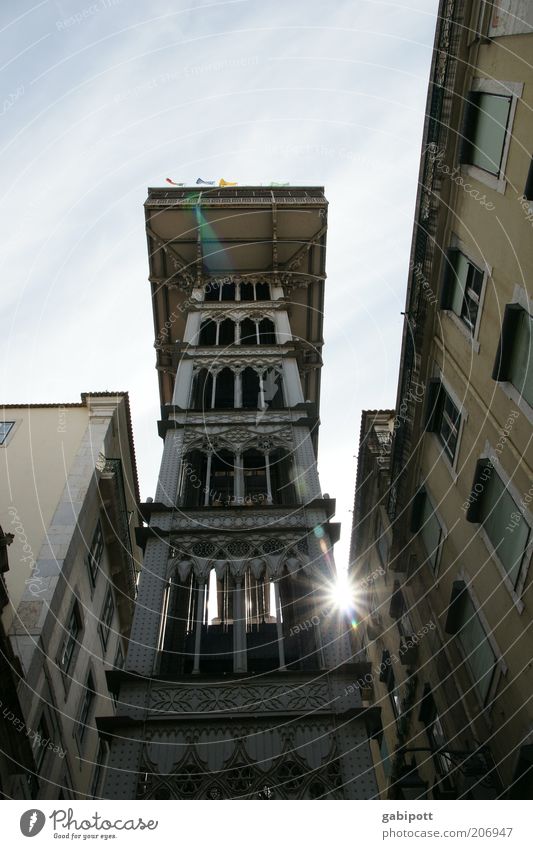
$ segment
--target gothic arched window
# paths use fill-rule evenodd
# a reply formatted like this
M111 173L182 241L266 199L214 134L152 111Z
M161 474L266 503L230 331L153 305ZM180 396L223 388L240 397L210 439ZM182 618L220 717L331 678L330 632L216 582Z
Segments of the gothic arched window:
M233 344L235 340L235 323L231 319L227 318L220 323L218 337L218 344L224 346L228 346Z
M254 301L254 287L252 283L240 283L240 301Z
M256 283L256 300L261 301L270 300L271 296L270 289L270 283Z
M219 372L216 377L215 394L215 400L214 407L220 409L232 409L234 406L234 400L235 378L234 373L230 368L226 367Z
M242 345L258 345L258 340L257 327L256 322L246 317L241 323L240 328L240 339Z
M267 476L266 462L264 454L254 450L250 450L243 453L242 464L244 483L244 502L259 505L268 503L269 499Z
M277 449L269 455L269 464L270 482L272 501L275 504L290 505L294 503L293 487L291 477L291 466L289 454L279 449Z
M242 407L248 409L258 409L260 405L260 381L258 373L252 367L247 367L242 373Z
M212 403L212 398L213 376L205 367L196 374L193 385L191 404L192 409L202 411L211 409Z
M224 283L221 288L221 301L235 301L235 292L236 288L234 283Z
M275 326L272 320L264 317L259 323L258 327L259 331L260 344L265 345L271 345L276 344L276 339Z
M217 330L217 326L215 322L211 320L207 320L202 323L199 336L199 345L204 346L216 345Z
M204 291L204 301L209 302L220 301L220 286L218 282L214 281L207 285Z
M235 470L233 453L226 450L222 450L213 454L211 458L209 489L209 504L226 504L231 503L234 497L234 492Z

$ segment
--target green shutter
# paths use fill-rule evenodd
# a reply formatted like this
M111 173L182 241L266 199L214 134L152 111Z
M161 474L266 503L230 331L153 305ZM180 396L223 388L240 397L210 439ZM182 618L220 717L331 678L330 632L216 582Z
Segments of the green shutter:
M445 632L451 634L456 634L461 625L464 607L464 601L467 596L466 583L462 580L457 580L453 582L444 628Z
M496 354L492 375L492 379L496 381L506 381L510 379L510 372L515 351L515 341L520 319L520 314L522 309L518 303L506 304L500 338Z
M420 533L428 555L427 561L430 563L432 569L435 570L441 534L441 528L430 502L426 497L422 514Z
M523 308L519 314L515 334L512 357L509 372L509 378L513 384L530 406L533 406L533 319Z
M447 310L451 308L452 298L455 287L455 276L456 260L459 253L458 248L448 248L444 257L443 265L442 280L440 295L440 308Z
M420 529L423 512L424 504L426 502L427 498L425 490L422 487L413 497L412 501L411 514L410 529L411 533L416 534Z
M455 262L452 295L450 305L451 309L459 316L461 316L462 308L468 273L470 263L464 254L457 252Z
M461 627L458 636L464 651L467 663L483 703L485 703L491 683L496 657L469 595L465 594Z
M425 430L432 432L436 430L438 414L440 405L441 381L433 378L428 381L426 393L427 397L425 413Z
M514 500L497 474L493 473L485 486L482 509L482 524L512 584L516 587L530 531L529 526L520 512Z
M512 97L508 96L481 93L477 106L477 118L472 140L471 163L494 175L499 175L500 171Z

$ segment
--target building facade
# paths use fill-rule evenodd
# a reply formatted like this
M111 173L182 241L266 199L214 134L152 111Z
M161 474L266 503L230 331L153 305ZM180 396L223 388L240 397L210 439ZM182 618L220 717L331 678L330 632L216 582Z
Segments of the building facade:
M138 553L133 532L138 522L139 496L127 393L82 394L81 404L8 406L3 407L0 516L4 532L13 535L9 550L9 570L3 576L6 593L1 620L10 653L19 706L10 709L11 738L30 742L32 762L25 771L25 787L11 783L4 793L14 799L27 790L28 797L48 799L91 798L99 794L107 752L95 728L95 715L114 713L115 707L105 679L105 669L121 665L126 652L135 596Z
M0 799L19 798L17 799L31 798L34 787L34 778L35 766L31 744L26 733L13 733L24 730L24 726L14 728L13 723L19 721L22 714L17 688L21 675L20 662L13 651L8 636L5 631L3 622L0 617L0 679L2 683L0 698ZM6 574L9 570L8 548L13 542L15 534L5 533L0 526L0 615L9 603L9 598L6 581Z
M530 4L507 0L480 3L445 0L440 6L425 125L390 464L390 483L380 497L393 531L388 560L391 615L400 627L406 614L413 634L433 623L419 641L416 652L413 721L408 738L398 733L387 794L442 798L531 798L533 791L533 595L531 564L533 545L533 393L533 369L531 280L533 273L533 175L531 141L533 128L532 24ZM386 650L392 653L397 634Z
M330 595L336 574L331 551L339 530L332 520L335 502L321 492L316 465L324 293L327 204L321 188L247 189L150 190L145 206L162 416L159 426L164 445L156 499L142 506L146 524L138 533L145 552L126 668L108 676L119 706L117 716L98 720L102 736L111 746L104 796L108 798L235 799L372 798L376 792L361 694L354 682L367 670L352 663L346 626Z

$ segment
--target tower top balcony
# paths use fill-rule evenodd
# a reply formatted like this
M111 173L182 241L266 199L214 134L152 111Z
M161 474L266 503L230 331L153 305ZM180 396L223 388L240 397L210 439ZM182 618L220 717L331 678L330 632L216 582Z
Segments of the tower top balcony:
M170 403L176 364L161 347L161 342L174 343L183 341L188 312L199 309L208 287L226 282L268 282L276 300L284 300L293 338L320 352L322 344L327 218L327 203L322 186L265 187L261 186L219 187L192 186L180 188L149 188L145 208L146 225L161 401L162 405ZM319 373L312 377L311 400L317 400L319 392Z

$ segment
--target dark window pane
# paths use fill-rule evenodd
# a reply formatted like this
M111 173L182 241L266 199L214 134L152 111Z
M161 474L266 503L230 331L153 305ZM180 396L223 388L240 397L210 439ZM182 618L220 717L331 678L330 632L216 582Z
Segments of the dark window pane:
M233 371L228 368L224 368L216 377L215 400L215 408L229 409L234 407L234 393L235 377Z
M241 301L254 301L254 288L252 283L242 283L240 287L240 295Z
M243 408L253 409L257 409L259 405L259 376L255 370L251 368L246 368L242 374L242 404Z
M261 301L270 300L270 284L266 283L256 283L256 300Z
M210 320L203 323L200 330L199 341L199 345L204 345L208 346L216 344L216 323Z
M250 319L244 319L241 323L241 344L246 345L257 345L257 330L256 323Z
M234 322L230 319L225 319L220 323L219 334L219 345L223 346L227 346L233 344L235 340L235 326Z

